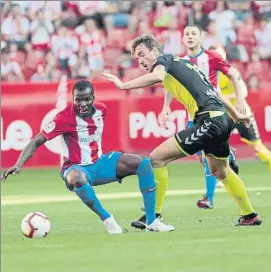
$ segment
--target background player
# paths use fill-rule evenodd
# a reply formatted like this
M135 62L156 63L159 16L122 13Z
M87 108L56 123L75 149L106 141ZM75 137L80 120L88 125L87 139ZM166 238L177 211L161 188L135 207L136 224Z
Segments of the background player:
M153 170L151 166L149 158L145 158L141 156L117 152L111 152L105 155L102 154L101 142L106 112L106 108L104 104L100 103L94 103L95 98L93 86L89 81L81 80L76 83L73 87L73 103L57 114L53 121L48 124L41 132L33 138L20 155L15 165L3 173L1 180L5 180L10 174L17 175L23 166L32 156L41 145L59 135L63 135L68 151L69 155L62 167L61 176L64 180L68 189L75 192L80 199L94 212L99 216L107 230L111 234L115 234L122 233L122 229L111 214L105 210L97 198L93 189L93 186L106 184L115 181L120 181L125 177L131 175L137 175L139 180L139 186L143 196L147 219L147 229L153 231L165 232L174 230L174 227L165 224L155 218L155 184Z
M195 25L185 27L183 35L183 40L187 50L187 55L183 56L198 66L203 73L208 76L210 82L219 90L218 81L218 72L222 75L226 75L229 80L228 81L231 85L235 97L234 106L241 112L245 112L249 110L245 98L247 95L247 88L238 70L223 59L220 55L213 51L204 49L201 45L202 41L201 29ZM197 202L198 207L203 208L213 208L213 202L214 192L216 185L216 177L211 174L207 161L203 158L203 162L205 170L206 194L203 198ZM268 151L262 144L260 140L257 144L257 154L263 161L267 161L270 165L271 157L268 153ZM233 159L235 155L231 154L230 161L232 168L238 170L237 165ZM255 119L253 119L249 130L253 130L255 126ZM254 134L253 140L258 140L258 137ZM245 128L241 124L239 127Z
M236 87L236 92L239 96L239 106L237 103L236 107L239 108L239 111L244 113L246 109L245 104L244 98L244 94L247 90L245 85L238 71L228 63L221 60L221 57L215 53L209 50L205 50L205 49L201 47L202 40L201 29L196 25L189 25L184 29L183 38L184 45L186 46L187 54L183 57L189 60L198 66L205 75L208 76L209 80L214 87L218 88L217 79L217 72L222 71L223 73L227 73L234 83ZM197 202L198 207L203 208L213 208L214 200L214 191L216 187L217 181L216 177L211 173L208 163L202 152L197 153L200 160L204 165L205 179L206 189L206 193L203 198ZM235 160L235 156L231 148L230 156L229 159L231 168L237 173L239 172L239 167ZM187 125L192 127L193 123L190 120Z
M235 124L235 126L241 136L241 140L249 145L255 152L258 157L265 163L266 163L271 171L271 153L266 146L262 143L258 129L257 123L255 119L254 115L250 107L246 101L246 113L250 116L251 120L251 124L249 128L246 127L241 124ZM220 72L219 71L218 78L218 82L219 88L223 95L229 99L234 106L236 103L236 97L235 93L234 88L230 80L227 76ZM221 56L223 60L226 60L226 53L223 47L218 45L210 47L210 51L211 49ZM248 94L246 91L246 98Z
M217 92L202 72L191 62L169 54L163 54L162 46L154 36L150 35L144 35L136 38L132 44L132 52L138 60L139 64L146 69L149 73L130 81L124 83L117 77L111 74L104 73L104 76L114 83L118 88L127 90L128 89L143 88L161 82L168 92L184 105L193 119L195 126L180 132L165 141L153 151L150 155L152 166L157 169L166 167L168 163L175 160L195 153L202 150L205 152L212 173L223 182L226 189L237 203L241 210L242 215L238 222L238 225L256 225L261 224L261 220L252 207L241 178L230 169L227 159L229 155L229 145L228 141L231 131L232 122L230 122L225 109L221 101L222 101L233 118L237 122L243 122L249 125L250 118L241 114L231 105L230 101Z

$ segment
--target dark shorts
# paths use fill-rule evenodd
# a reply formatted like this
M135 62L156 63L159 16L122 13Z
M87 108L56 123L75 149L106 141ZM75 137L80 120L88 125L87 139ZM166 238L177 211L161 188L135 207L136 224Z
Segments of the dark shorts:
M249 128L248 128L242 123L239 124L235 124L235 127L238 131L240 135L242 140L245 142L254 142L260 139L260 136L257 124L254 116L252 116L251 119L251 124Z
M182 131L178 133L174 136L177 143L181 151L187 155L192 155L202 150L204 151L205 155L212 155L217 158L222 159L228 158L230 152L229 143L229 138L234 124L228 116L226 112L220 116L214 117L210 117L210 113L206 113L198 116L194 121L194 126Z

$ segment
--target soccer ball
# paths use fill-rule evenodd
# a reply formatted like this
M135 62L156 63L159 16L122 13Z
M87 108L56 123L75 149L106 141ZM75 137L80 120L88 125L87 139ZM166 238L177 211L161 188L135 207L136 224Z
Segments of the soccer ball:
M44 214L40 212L31 212L26 215L23 219L21 223L21 229L23 234L28 238L41 238L47 236L50 230L50 222L47 216Z

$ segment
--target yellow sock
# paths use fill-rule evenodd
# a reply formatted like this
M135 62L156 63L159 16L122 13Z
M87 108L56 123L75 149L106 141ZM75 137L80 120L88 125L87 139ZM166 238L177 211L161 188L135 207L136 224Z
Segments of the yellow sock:
M242 215L246 215L250 214L254 212L254 210L251 204L248 196L246 190L245 186L241 179L236 173L231 170L228 176L223 180L221 180L229 194L230 194L239 207L240 207Z
M154 168L154 172L156 184L156 213L161 213L162 211L163 206L165 198L167 187L168 189L168 179L169 181L168 174L168 170L167 165L166 167L158 168Z
M255 144L254 148L256 152L256 154L261 160L262 161L268 164L271 169L271 153L264 144L260 141L259 141Z

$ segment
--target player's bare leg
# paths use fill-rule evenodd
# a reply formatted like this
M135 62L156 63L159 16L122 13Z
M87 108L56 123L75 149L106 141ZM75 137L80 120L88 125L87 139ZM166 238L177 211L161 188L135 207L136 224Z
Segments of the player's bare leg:
M261 160L262 161L267 164L268 167L271 172L271 151L264 145L260 139L256 141L250 141L243 139L241 140L245 142L255 151L255 153Z
M85 173L78 169L71 169L68 173L66 177L66 183L68 188L76 193L78 196L85 204L88 207L99 216L107 230L109 234L118 234L122 233L122 229L111 214L106 211L102 206L95 193Z
M207 158L211 171L215 176L223 182L225 188L232 197L237 204L241 210L242 215L238 221L237 225L244 226L260 225L262 222L260 218L254 210L251 204L248 196L246 190L245 186L240 177L231 169L229 165L228 160L216 158L212 155L208 155Z
M144 157L132 154L123 153L120 157L118 161L117 168L117 178L121 179L127 176L134 175L138 176L139 183L139 187L142 194L144 203L144 207L146 214L145 218L144 227L145 228L150 231L165 232L173 231L175 228L170 225L166 225L156 218L155 210L156 190L156 185L155 183L153 169L149 158Z
M150 158L153 168L156 168L166 166L168 163L187 156L189 154L187 154L178 146L174 137L172 137L166 140L152 151L150 155Z
M262 142L260 138L260 135L255 117L253 113L251 115L251 124L249 128L246 127L242 124L237 124L236 127L238 131L241 136L241 140L246 143L249 147L253 149L256 155L257 156L258 156L260 160L266 164L270 170L271 172L271 152ZM249 110L251 110L250 107Z

